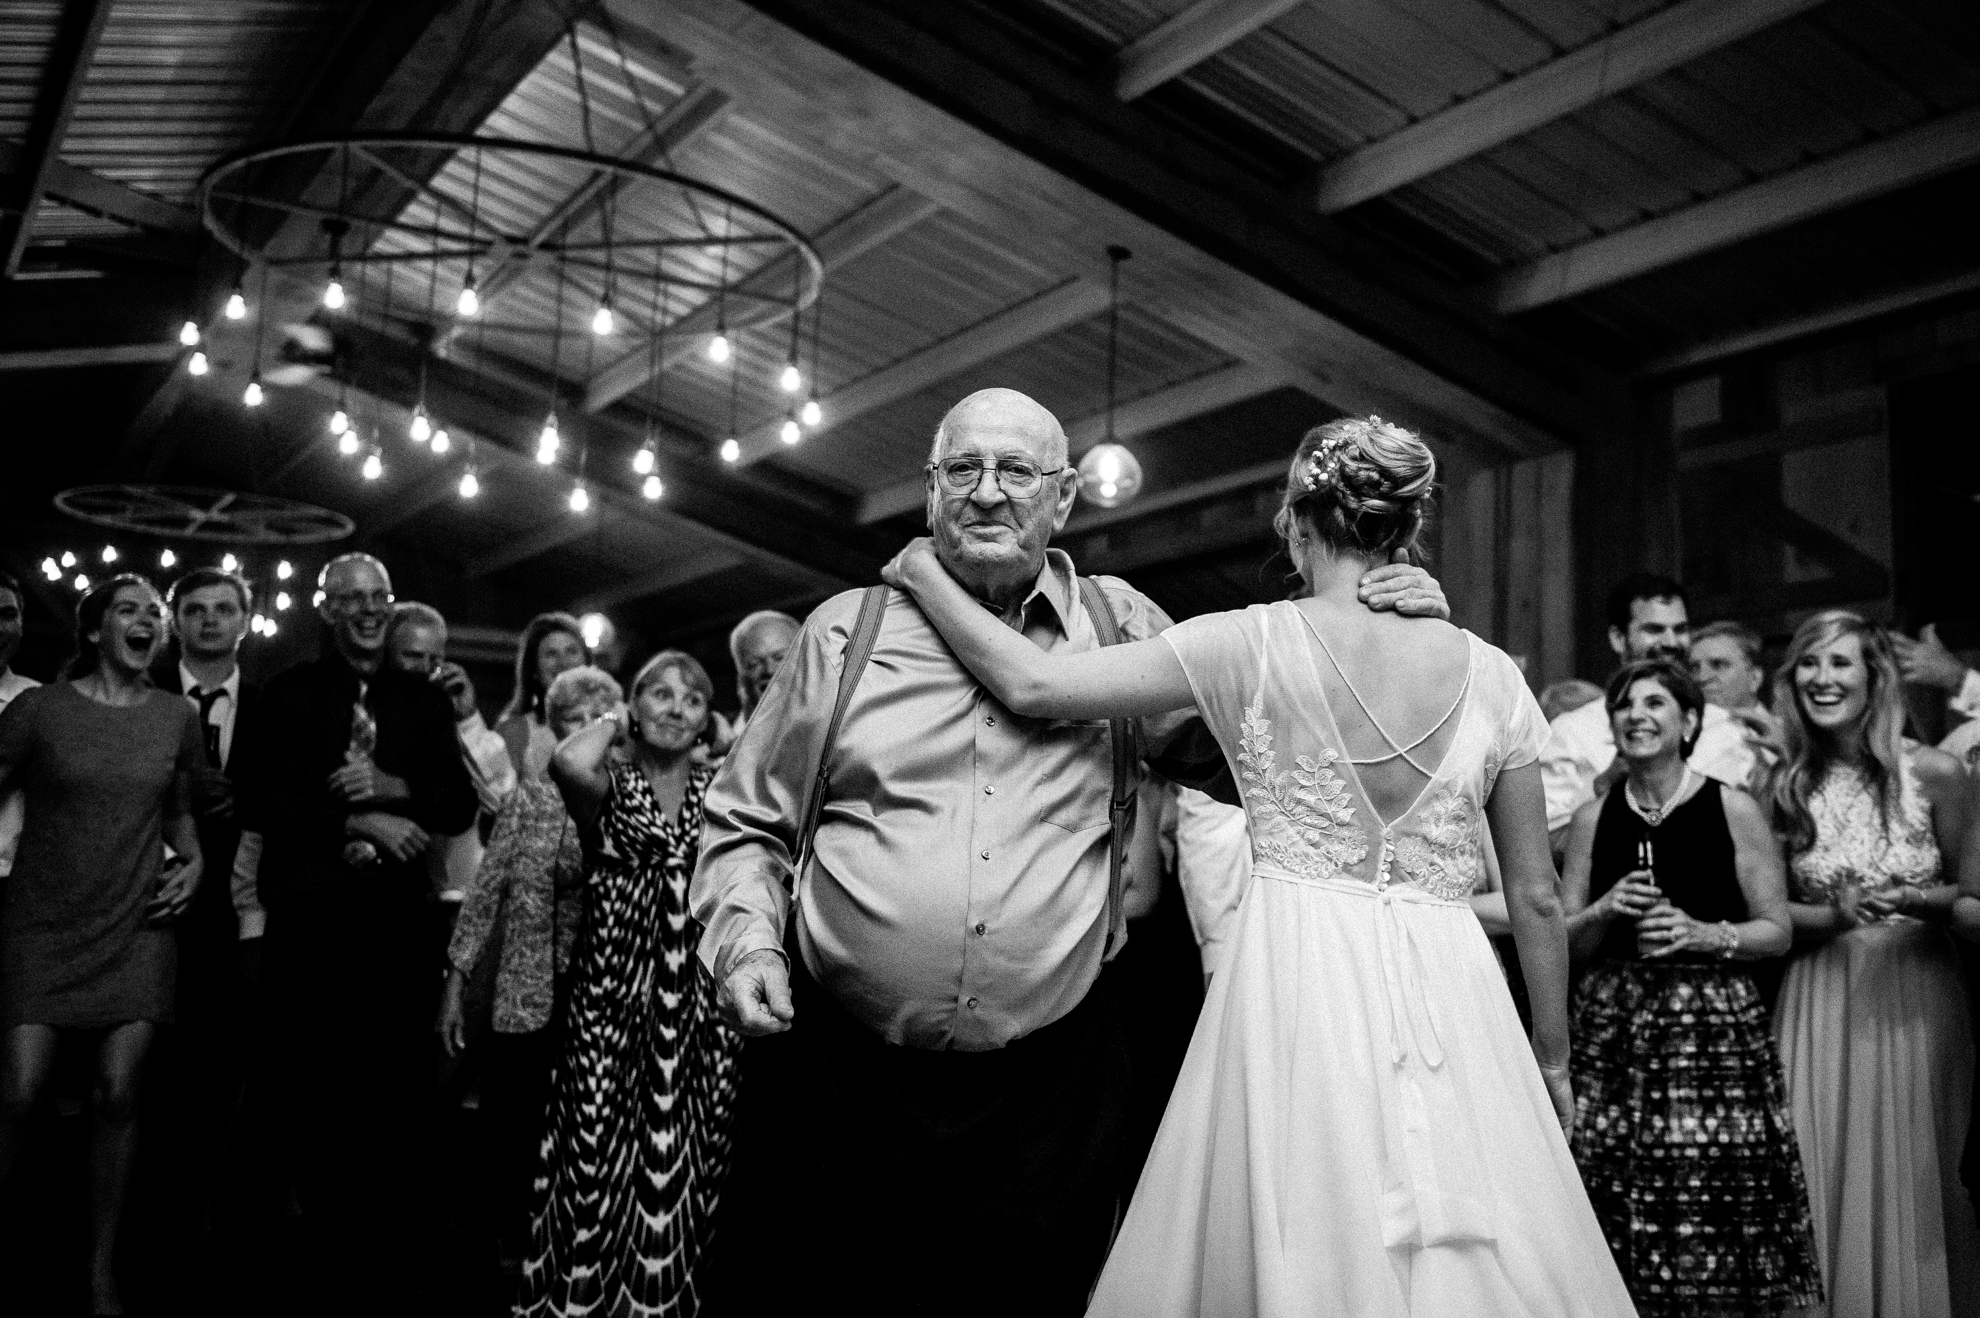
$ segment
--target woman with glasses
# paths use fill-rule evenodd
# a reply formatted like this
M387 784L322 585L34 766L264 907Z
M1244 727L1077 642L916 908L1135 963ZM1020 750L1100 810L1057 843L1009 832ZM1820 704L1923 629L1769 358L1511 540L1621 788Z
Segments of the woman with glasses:
M1776 1005L1776 1025L1831 1314L1935 1317L1980 1312L1980 1228L1957 1172L1969 1114L1974 1052L1959 961L1949 935L1958 889L1945 870L1968 826L1964 774L1951 756L1905 739L1901 678L1888 633L1852 613L1830 610L1804 622L1789 645L1775 702L1785 750L1772 787L1773 822L1788 844L1795 950Z
M112 1259L135 1150L138 1095L143 1063L159 1026L172 1022L176 947L169 923L185 911L201 878L202 860L191 807L206 758L198 716L186 701L153 689L147 671L167 641L163 602L148 580L126 573L94 586L77 605L77 651L62 681L22 693L0 715L0 796L16 785L25 791L25 821L14 869L0 888L0 1022L4 1029L4 1081L0 1081L0 1183L4 1183L27 1121L47 1090L60 1038L79 1034L94 1047L93 1126L89 1152L91 1313L122 1313ZM167 843L176 857L164 865Z

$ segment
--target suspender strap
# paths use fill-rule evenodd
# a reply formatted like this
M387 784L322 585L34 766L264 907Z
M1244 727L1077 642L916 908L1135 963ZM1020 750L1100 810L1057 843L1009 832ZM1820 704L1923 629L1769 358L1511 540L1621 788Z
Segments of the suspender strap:
M1127 719L1110 720L1113 781L1109 815L1111 831L1109 883L1106 912L1107 937L1103 956L1111 957L1119 945L1123 931L1119 926L1124 908L1125 861L1135 822L1137 773L1140 756L1135 722ZM1124 640L1102 588L1092 578L1078 577L1081 599L1104 647L1119 644Z
M842 723L851 699L875 646L889 599L890 587L875 584L865 591L858 614L842 657L842 669L834 707L819 757L816 772L805 803L792 872L793 892L807 865L822 806L826 798L830 763Z

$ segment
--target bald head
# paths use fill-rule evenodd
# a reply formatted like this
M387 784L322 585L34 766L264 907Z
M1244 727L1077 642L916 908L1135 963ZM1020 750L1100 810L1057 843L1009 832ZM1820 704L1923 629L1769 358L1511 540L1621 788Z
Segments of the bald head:
M368 554L353 553L338 557L326 565L319 577L319 614L330 629L334 646L359 672L375 672L383 658L386 632L393 618L393 598L390 577L383 563Z
M997 387L978 390L956 403L943 418L936 431L929 460L934 463L944 458L958 430L1002 432L1024 436L1043 468L1064 466L1068 459L1068 441L1057 416L1030 397L1013 389Z

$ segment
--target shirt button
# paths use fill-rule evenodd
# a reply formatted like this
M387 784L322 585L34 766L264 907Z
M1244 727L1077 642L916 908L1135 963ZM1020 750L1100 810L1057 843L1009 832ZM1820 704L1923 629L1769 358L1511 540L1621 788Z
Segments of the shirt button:
M994 716L986 716L985 720L986 726L995 726L996 721Z
M973 1010L977 1009L979 1000L975 997L969 997L966 1002L967 1009Z
M991 851L985 850L980 853L981 858L986 861L991 860Z
M974 931L976 935L981 936L985 935L987 926L984 922L979 922L974 927Z
M986 795L994 795L995 789L994 785L986 785L984 789Z

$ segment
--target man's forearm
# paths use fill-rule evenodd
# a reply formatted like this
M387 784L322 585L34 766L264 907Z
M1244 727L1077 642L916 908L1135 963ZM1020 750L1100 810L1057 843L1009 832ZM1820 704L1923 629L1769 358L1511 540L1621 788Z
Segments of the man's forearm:
M689 895L695 916L704 927L698 954L717 983L725 981L743 959L757 952L774 952L781 957L791 898L780 876L762 869L740 870L721 867L713 872L698 870Z

